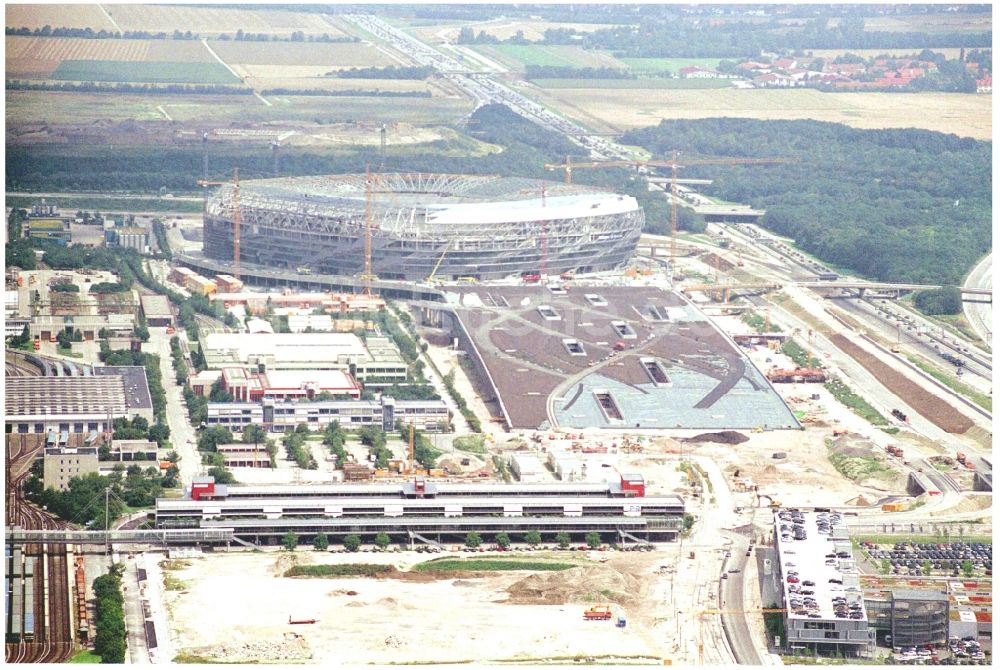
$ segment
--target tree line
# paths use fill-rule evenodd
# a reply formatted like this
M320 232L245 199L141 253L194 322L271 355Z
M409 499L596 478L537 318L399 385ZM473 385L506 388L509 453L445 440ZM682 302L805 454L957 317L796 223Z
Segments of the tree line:
M113 84L90 82L32 82L21 80L6 80L6 90L46 91L156 95L252 95L253 91L250 87L216 84L158 84L121 82Z
M313 89L295 89L279 87L261 90L261 95L268 96L278 95L299 96L342 97L383 97L406 98L429 98L433 96L430 91L400 91L373 89L351 89L335 90Z
M636 79L638 75L626 69L611 67L585 67L542 65L529 65L525 65L525 75L527 79L565 78L578 79Z
M793 238L799 246L828 263L852 269L860 275L871 279L958 285L966 271L991 248L991 143L916 129L860 130L837 124L812 121L770 121L721 119L662 121L658 126L626 132L623 143L641 145L660 157L676 149L689 156L779 157L797 162L779 165L690 167L684 176L714 178L707 192L726 200L745 203L768 210L760 224L776 233Z
M46 25L40 28L17 27L5 26L5 34L9 36L59 37L91 39L180 40L202 39L199 34L186 31L175 30L172 34L162 31L157 32L143 31L110 31L103 29L96 31L89 27L84 28L68 27L54 27ZM225 32L211 38L223 41L265 41L339 43L358 43L361 39L351 36L343 36L333 37L326 33L318 35L295 31L287 35L263 33L249 33L240 29L232 36Z
M431 66L394 66L380 67L351 68L327 72L324 76L344 78L425 80L435 74L435 69Z

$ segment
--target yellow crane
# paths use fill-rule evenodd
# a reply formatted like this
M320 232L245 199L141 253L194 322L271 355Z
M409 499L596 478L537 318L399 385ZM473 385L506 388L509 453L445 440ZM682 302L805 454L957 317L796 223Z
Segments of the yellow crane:
M240 280L240 233L242 221L241 216L240 192L238 168L233 169L233 182L225 182L202 180L198 180L197 184L203 187L216 186L220 186L231 183L234 188L232 206L233 232L233 260L234 266L233 277Z
M444 259L450 248L454 240L449 240L444 249L441 255L427 278L427 283L435 283L435 276Z
M565 184L572 184L572 170L620 167L631 167L637 170L644 167L659 167L671 169L670 185L671 201L671 259L678 257L676 251L678 182L678 170L685 167L700 165L752 165L797 162L793 159L724 158L698 159L684 160L682 165L678 161L678 152L674 151L670 161L654 160L620 160L573 163L570 156L566 155L565 164L546 164L545 168L550 170L561 169L565 170Z

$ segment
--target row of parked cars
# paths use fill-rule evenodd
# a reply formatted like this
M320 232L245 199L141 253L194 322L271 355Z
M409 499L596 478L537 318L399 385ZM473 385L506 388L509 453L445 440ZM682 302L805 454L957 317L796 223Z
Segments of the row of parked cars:
M981 543L949 542L945 543L896 543L891 550L881 549L873 543L865 542L861 545L873 560L890 560L893 574L904 574L917 575L922 574L923 561L929 561L933 570L952 570L952 576L957 576L963 561L970 561L975 569L984 570L987 576L992 576L992 546Z

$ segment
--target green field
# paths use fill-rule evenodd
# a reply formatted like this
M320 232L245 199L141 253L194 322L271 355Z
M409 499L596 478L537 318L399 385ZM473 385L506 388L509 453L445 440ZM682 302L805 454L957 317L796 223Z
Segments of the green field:
M63 60L51 76L53 80L155 83L227 84L240 83L240 79L220 63L108 61L98 60Z
M101 657L88 650L82 650L73 656L68 662L71 663L98 664L102 662Z
M717 58L621 58L620 60L628 66L629 70L639 75L660 73L668 71L676 75L680 68L692 66L698 66L706 68L716 68L721 59Z
M732 87L731 80L721 79L669 79L651 78L629 79L532 79L531 82L542 88L557 89L626 89L631 90L654 89L714 89Z
M360 576L375 577L393 570L392 565L359 563L360 564L335 564L294 566L284 573L284 577L325 577Z
M607 67L624 68L624 64L606 52L587 50L577 46L559 45L527 45L499 44L486 47L475 47L488 56L493 55L500 56L505 63L512 65L560 66L581 68L586 67Z

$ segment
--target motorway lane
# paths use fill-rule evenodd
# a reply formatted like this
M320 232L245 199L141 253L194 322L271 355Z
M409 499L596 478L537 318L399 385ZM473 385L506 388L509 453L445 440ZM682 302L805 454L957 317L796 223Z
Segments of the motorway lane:
M752 557L746 556L750 541L747 536L729 531L722 531L723 536L732 540L731 555L724 565L729 578L722 580L720 606L723 611L722 616L731 646L738 663L742 665L762 665L763 661L757 647L754 643L754 637L747 620L749 616L757 616L749 611L744 598L746 571ZM727 572L735 569L739 572Z
M964 302L963 307L967 319L980 338L992 347L992 303L982 303ZM975 266L966 279L964 286L968 288L992 288L992 251Z

